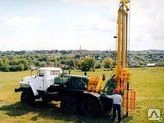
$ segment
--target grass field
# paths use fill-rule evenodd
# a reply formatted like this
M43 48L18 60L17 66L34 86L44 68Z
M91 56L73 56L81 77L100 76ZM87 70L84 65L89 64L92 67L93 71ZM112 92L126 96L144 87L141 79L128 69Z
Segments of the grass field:
M24 72L0 72L0 122L3 123L18 123L27 122L34 123L32 122L47 123L51 123L49 122L58 123L110 123L110 121L109 117L101 116L94 118L95 119L91 118L84 117L80 115L70 115L64 114L59 111L57 107L57 103L53 103L45 107L41 106L33 107L31 107L27 105L22 105L20 102L20 93L14 93L14 88L19 87L19 86L18 82L25 76L26 76L30 75L30 71L26 71ZM123 122L134 123L148 123L150 122L147 117L147 112L149 108L159 108L164 115L164 68L134 68L136 69L131 69L132 75L130 82L131 84L131 88L135 89L137 93L137 98L136 107L135 111L131 112L129 117L124 119ZM109 71L97 70L94 72L89 72L88 75L91 76L91 75L102 76L102 74L105 74L107 78L111 76L111 72ZM83 74L82 72L78 71L71 71L72 74ZM158 121L153 121L156 122Z

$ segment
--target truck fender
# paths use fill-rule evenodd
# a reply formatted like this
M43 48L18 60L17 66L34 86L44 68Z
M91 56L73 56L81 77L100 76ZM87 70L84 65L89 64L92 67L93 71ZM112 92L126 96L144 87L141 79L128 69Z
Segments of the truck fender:
M85 96L88 96L98 99L100 98L100 94L93 92L86 92L88 91L84 92Z
M35 89L35 85L33 83L29 83L29 84L34 95L35 96L37 96L39 94L36 88Z

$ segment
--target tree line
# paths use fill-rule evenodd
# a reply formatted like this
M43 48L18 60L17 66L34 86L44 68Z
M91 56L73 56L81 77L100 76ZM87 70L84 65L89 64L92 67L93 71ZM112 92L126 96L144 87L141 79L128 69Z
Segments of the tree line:
M84 57L76 59L72 57L65 57L67 56L61 57L50 57L47 55L37 55L31 56L27 55L29 56L5 56L0 58L0 71L8 72L9 71L22 71L31 69L33 67L59 67L63 69L79 69L83 71L88 71L93 70L96 68L112 68L114 65L114 61L112 58L108 57L107 57L104 59L99 59L99 60L93 57L89 56Z
M93 70L99 68L111 69L115 66L116 52L114 51L96 51L78 50L72 51L74 50L60 50L62 51L54 50L42 50L40 51L6 51L4 52L0 51L0 71L6 71L4 72L13 71L22 71L31 69L33 67L46 67L44 66L59 67L65 69L78 69L84 71L88 71ZM144 66L148 63L152 63L152 62L157 64L157 66L164 66L164 51L130 51L128 54L128 63L129 67L140 67Z

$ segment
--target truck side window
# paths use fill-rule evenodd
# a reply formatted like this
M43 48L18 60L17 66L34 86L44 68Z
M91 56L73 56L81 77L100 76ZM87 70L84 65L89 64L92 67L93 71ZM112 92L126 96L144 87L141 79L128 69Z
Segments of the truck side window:
M50 73L50 75L59 75L61 73L59 71L55 70L51 70Z

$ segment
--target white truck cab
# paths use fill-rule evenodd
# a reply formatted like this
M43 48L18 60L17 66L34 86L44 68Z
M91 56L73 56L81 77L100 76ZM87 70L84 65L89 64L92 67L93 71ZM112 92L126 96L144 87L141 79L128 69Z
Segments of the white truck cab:
M54 78L59 76L59 75L63 73L63 70L60 68L48 67L45 67L38 69L37 74L36 76L32 76L24 77L22 81L20 83L19 81L21 88L31 88L32 92L33 92L34 96L38 96L39 92L38 94L38 91L46 91L49 86L53 84L54 84Z

